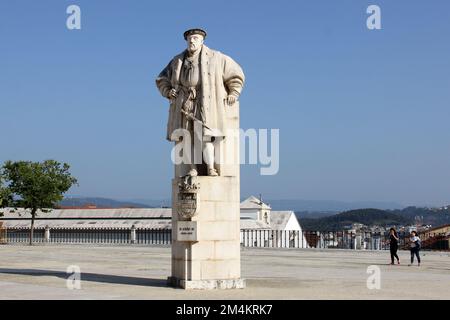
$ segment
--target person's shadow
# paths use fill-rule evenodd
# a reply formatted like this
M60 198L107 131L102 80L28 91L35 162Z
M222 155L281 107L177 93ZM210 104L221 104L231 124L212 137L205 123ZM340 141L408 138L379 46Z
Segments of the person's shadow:
M162 287L168 287L167 280L163 279L156 279L113 275L90 273L80 272L80 280L85 281L114 284L129 285L143 286ZM0 274L12 274L16 275L39 276L52 276L64 279L68 279L73 273L68 273L60 271L47 270L33 269L20 269L4 268L0 268Z

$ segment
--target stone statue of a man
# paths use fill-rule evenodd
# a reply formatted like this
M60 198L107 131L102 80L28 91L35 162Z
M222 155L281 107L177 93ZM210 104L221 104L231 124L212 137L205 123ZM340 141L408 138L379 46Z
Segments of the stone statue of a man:
M214 166L214 146L212 142L218 137L225 137L226 129L225 108L236 103L242 90L245 78L242 69L234 60L218 51L212 50L203 44L206 37L206 31L199 29L192 29L184 32L184 37L187 42L187 50L174 57L156 79L156 84L161 94L170 100L170 106L167 130L167 140L179 142L179 135L175 135L174 131L178 129L190 130L192 136L199 133L193 130L200 127L203 145L203 160L207 166L207 175L216 177L218 173ZM196 164L191 160L189 175L195 177L198 173Z

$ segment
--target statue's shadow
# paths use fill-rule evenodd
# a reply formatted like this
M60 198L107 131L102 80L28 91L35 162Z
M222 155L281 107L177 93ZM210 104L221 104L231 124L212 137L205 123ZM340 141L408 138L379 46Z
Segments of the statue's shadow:
M105 274L89 273L81 272L80 279L82 282L85 281L101 283L115 284L126 285L143 286L158 287L169 287L166 279L160 279L144 278L127 276L109 275ZM60 278L65 280L69 278L72 274L66 272L50 270L32 269L20 269L4 268L0 268L0 274L9 274L31 276L35 277L44 276L51 276Z

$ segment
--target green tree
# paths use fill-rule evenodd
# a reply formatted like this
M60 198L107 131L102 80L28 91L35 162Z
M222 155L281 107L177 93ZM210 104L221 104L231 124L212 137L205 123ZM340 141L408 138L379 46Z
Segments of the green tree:
M10 205L12 201L12 196L10 190L4 184L3 179L0 171L0 217L3 216L3 211L2 213L1 209L6 207ZM1 222L0 224L1 226Z
M70 166L66 163L62 164L54 160L47 160L43 162L18 161L18 162L7 161L3 166L0 174L3 178L7 185L5 193L11 201L12 206L30 210L31 216L30 241L30 245L32 245L33 239L34 225L36 214L40 209L43 212L49 212L57 203L63 199L64 195L73 185L77 184L77 180L70 174L69 170Z

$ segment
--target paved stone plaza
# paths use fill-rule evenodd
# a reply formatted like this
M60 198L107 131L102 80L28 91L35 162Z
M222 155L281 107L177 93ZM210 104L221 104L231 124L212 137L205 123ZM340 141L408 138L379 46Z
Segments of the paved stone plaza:
M450 299L450 253L422 252L423 263L421 267L407 267L409 252L401 251L402 266L389 266L389 252L332 250L322 251L311 249L242 249L242 275L247 281L247 288L239 290L213 291L188 291L166 287L166 279L170 274L170 247L118 246L90 246L84 245L34 246L0 245L0 299L393 299ZM81 269L81 290L68 290L66 284L66 270L69 265L78 265ZM369 276L366 272L369 265L379 265L381 270L381 290L368 290L366 283Z

